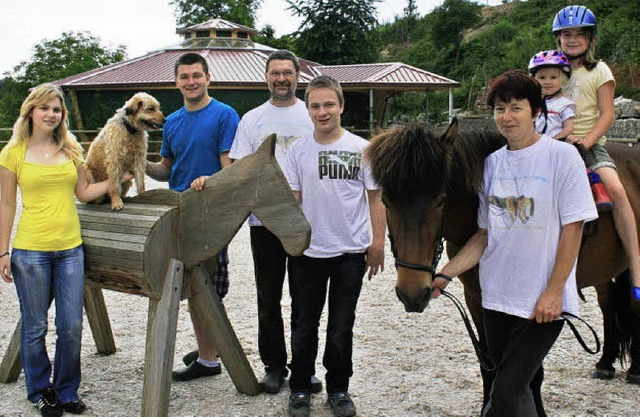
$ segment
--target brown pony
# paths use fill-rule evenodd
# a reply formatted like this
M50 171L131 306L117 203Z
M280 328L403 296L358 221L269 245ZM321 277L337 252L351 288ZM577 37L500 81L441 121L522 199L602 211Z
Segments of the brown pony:
M431 298L431 285L444 240L449 258L454 256L477 229L478 192L482 185L484 158L507 143L499 133L484 131L465 131L458 133L458 125L455 119L443 134L438 135L417 124L401 126L373 138L365 154L372 166L373 176L382 187L392 251L396 260L397 277L396 292L408 312L423 312ZM613 362L631 356L631 365L626 376L629 382L640 383L640 303L631 301L627 264L623 249L615 231L611 213L601 215L585 235L578 260L577 279L579 288L595 286L604 320L604 341L603 354L594 371L594 377L612 378L614 373ZM606 147L616 162L621 180L629 196L636 218L640 218L640 152L621 145L611 144ZM477 266L459 277L464 286L465 301L484 345L481 299ZM513 208L513 216L525 216L535 208L518 201L518 196L514 196L513 201L495 202ZM532 385L539 415L545 415L540 394L540 387L543 376L541 371ZM484 404L488 399L493 374L482 369L484 388ZM630 308L634 309L635 327L620 325L631 321Z

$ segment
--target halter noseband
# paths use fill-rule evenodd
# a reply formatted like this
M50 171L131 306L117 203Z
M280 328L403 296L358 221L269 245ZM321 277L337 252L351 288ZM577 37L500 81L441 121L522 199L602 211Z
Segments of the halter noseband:
M437 241L437 245L431 265L426 265L405 261L397 257L397 251L394 244L393 236L389 233L388 235L391 245L392 254L395 260L395 265L396 269L400 267L430 273L435 277L436 275L441 276L443 274L436 274L436 269L442 255L444 247L444 212L441 221L440 229Z

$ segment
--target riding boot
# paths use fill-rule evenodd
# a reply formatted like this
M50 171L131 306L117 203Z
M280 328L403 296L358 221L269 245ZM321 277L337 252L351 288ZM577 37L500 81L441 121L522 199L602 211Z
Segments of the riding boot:
M610 211L613 207L613 203L611 199L606 191L599 175L595 172L587 169L587 173L590 181L592 191L595 201L598 212L605 212Z

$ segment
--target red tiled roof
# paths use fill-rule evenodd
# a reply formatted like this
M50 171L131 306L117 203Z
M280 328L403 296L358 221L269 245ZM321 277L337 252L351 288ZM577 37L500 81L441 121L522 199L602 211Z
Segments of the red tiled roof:
M370 87L376 87L409 86L424 85L431 88L436 87L458 87L461 85L456 81L406 64L394 62L396 63L362 64L346 65L318 66L316 69L320 74L334 76L341 84L354 86L359 85Z
M143 56L72 76L55 82L57 84L64 87L103 87L162 86L174 86L174 65L179 56L188 51L201 54L207 61L210 68L212 86L221 85L254 85L264 86L264 71L266 60L271 51L257 50L201 49L179 49L155 52ZM303 60L301 81L307 81L313 78L314 74L309 72L310 65L318 65Z
M174 86L174 65L179 56L186 52L200 53L206 59L210 67L212 88L245 87L265 87L264 70L267 58L273 49L259 44L250 43L247 48L186 48L179 46L153 52L143 56L72 76L55 82L55 84L68 88L118 88L169 87ZM303 87L315 76L321 74L334 76L344 87L375 89L419 90L421 91L461 86L458 82L403 63L360 64L356 65L321 65L301 58L301 77L299 85Z

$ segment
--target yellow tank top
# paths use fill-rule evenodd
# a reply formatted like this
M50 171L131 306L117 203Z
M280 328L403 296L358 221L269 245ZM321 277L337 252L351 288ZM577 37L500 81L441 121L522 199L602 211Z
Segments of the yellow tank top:
M15 173L22 197L22 212L12 247L25 250L52 251L66 250L79 246L82 242L80 231L80 223L75 204L74 195L75 186L77 181L77 169L73 161L69 161L56 165L48 165L29 162L24 160L26 145L22 144L9 149L5 147L0 154L0 165Z

